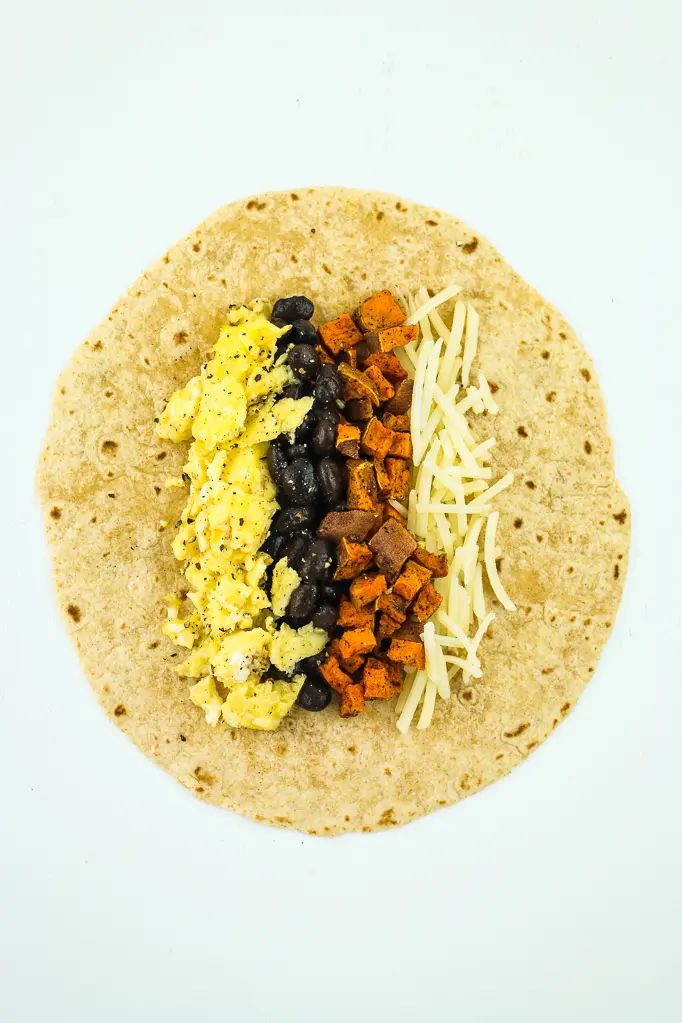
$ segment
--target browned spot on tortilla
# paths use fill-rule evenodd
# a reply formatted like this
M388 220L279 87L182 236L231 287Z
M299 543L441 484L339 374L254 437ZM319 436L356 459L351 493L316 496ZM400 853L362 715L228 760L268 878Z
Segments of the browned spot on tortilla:
M188 339L188 335L186 331L182 330L175 333L174 338L176 345L180 345L185 343Z
M62 512L56 505L51 509L50 514L51 518L55 520L60 520Z
M584 449L587 454L591 454L592 450L592 446L589 440L585 440L584 445Z
M424 222L429 226L438 226L438 222L434 220L430 219L428 219Z
M205 770L199 765L192 771L197 780L209 786L213 784L215 780L214 776Z
M148 649L154 649L158 648L160 640L154 640L148 644Z
M284 816L277 816L274 818L277 823L284 824L291 824L291 820L288 817Z
M287 744L284 742L279 742L275 748L275 752L278 756L282 757L286 755L288 748Z
M383 812L379 820L379 826L385 827L398 825L395 817L393 808L389 808Z
M518 435L524 438L528 438L528 434L526 428L522 425L521 425L517 427L517 431Z
M584 379L589 382L591 379L591 375L589 370L583 367L580 371Z
M67 607L67 612L74 622L78 623L81 621L82 615L81 609L75 604L70 603Z
M297 201L299 200L299 196L296 192L292 192L291 191L290 196L292 200Z
M355 745L351 745L347 747L347 751L352 754L354 754L357 752L357 748Z
M198 241L194 243L192 247L194 252L197 253L201 250L201 242Z
M543 350L541 354L541 357L545 360L549 360L550 356L550 352L547 350Z
M518 517L514 519L514 523L513 524L516 529L521 528L523 524L523 520L522 519Z
M532 490L535 489L536 485L532 480L527 480L526 483L527 488Z
M163 461L167 456L167 452L163 451L157 453L156 458L157 461Z
M462 778L460 782L460 787L466 791L470 786L469 777L466 773Z
M165 265L169 264L170 260L169 256L166 253L163 258L163 261Z
M195 791L198 793L204 793L205 790L203 786L195 786Z
M108 398L113 396L113 393L115 393L111 390L107 390L104 392L104 396Z
M322 263L322 268L326 273L331 275L332 271L326 263Z
M470 254L474 252L478 245L478 237L473 237L469 242L462 244L461 248L462 252L466 254Z
M93 350L97 351L101 351L103 349L103 345L101 341L102 340L97 340L93 345Z
M529 723L522 723L512 730L503 733L506 738L514 738L520 735L530 727Z
M114 715L117 717L123 716L127 713L124 704L118 704L114 710Z
M614 579L618 579L620 574L620 570L618 562L614 564L613 575Z
M527 744L526 748L528 752L539 745L538 741L534 740Z
M115 455L118 448L117 442L110 440L104 440L101 446L102 453L111 456Z
M184 734L180 733L179 736L179 740L182 742L186 742L186 737Z
M292 254L291 257L291 261L294 263L298 263L298 257L294 254Z
M66 393L66 389L65 387L61 387L60 389L60 393L61 395L65 395Z
M377 211L376 215L376 219L379 221L383 219L385 215L383 211Z
M495 758L496 760L500 760L504 758L504 753L498 753Z
M561 706L560 711L560 713L564 716L566 715L569 710L571 705L570 702L566 702Z
M389 777L393 776L392 775L392 772L390 768L389 767L385 767L384 770L385 775Z
M90 520L90 524L95 524L97 521L97 516L95 515L94 514Z
M350 817L349 815L345 815L344 818L345 822L349 822L350 821Z
M311 235L316 233L316 230L313 226L310 230Z
M613 518L620 524L624 524L626 520L627 516L627 512L623 509L621 512L613 514ZM622 555L618 556L622 558Z
M246 208L247 210L251 210L257 207L257 202L254 200L249 200L246 204Z
M161 494L161 489L158 485L154 485L154 490L157 496Z
M556 669L555 667L546 667L542 669L541 670L541 674L546 675L553 673Z
M572 574L574 571L574 567L571 565L570 564L567 568L567 572L568 574ZM575 620L574 616L571 620L573 621Z
M548 391L545 396L547 401L551 403L555 400L556 396L556 392L554 391Z
M540 534L536 534L536 541L539 543L543 542L543 536Z
M489 381L489 387L492 394L496 394L499 389L499 385L493 382Z

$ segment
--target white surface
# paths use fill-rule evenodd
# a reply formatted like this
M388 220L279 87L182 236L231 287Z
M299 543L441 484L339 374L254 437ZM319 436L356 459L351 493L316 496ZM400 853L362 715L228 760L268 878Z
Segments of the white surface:
M2 615L0 911L0 1017L9 1021L229 1020L463 1020L671 1020L679 1017L681 996L680 783L680 265L680 9L678 3L345 3L343 14L323 15L324 3L119 3L3 3L0 71L3 101L3 245L2 414L5 441ZM608 402L619 471L633 505L634 546L623 608L593 684L556 735L506 780L469 801L396 832L324 841L260 827L196 802L143 757L104 719L84 682L54 607L32 478L55 376L71 352L141 269L216 206L250 192L311 183L378 187L453 211L483 232L572 321L596 360Z

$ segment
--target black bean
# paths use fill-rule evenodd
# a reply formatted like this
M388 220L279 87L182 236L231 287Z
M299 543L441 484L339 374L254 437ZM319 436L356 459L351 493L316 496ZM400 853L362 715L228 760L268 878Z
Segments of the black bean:
M287 466L287 459L284 452L280 447L271 445L268 449L267 456L267 463L270 474L273 480L278 486L281 485L283 474Z
M331 689L327 682L322 679L307 679L298 694L296 702L303 709L310 711L319 711L325 709L329 704L331 700Z
M326 603L336 604L339 600L340 596L343 591L343 584L339 583L328 582L321 585L319 589L319 593L320 599Z
M348 510L346 500L342 500L333 505L332 510L336 512L344 512Z
M302 381L296 381L285 386L282 391L282 396L296 400L302 396L304 391L304 386Z
M319 356L313 345L305 342L301 342L294 345L290 350L288 356L288 364L297 377L313 380L317 375L321 365Z
M327 656L327 651L324 649L316 654L299 661L295 666L293 673L303 673L308 676L317 677L317 670Z
M355 350L357 354L357 359L359 363L363 362L368 358L371 353L370 349L365 340L361 341L355 346Z
M300 573L306 581L323 582L330 576L333 563L333 550L331 544L325 539L317 537L308 546L301 560Z
M337 407L333 406L322 406L314 402L312 409L314 415L317 421L324 420L330 420L335 426L341 421L341 415Z
M268 677L273 680L278 680L291 682L293 679L293 673L289 674L279 669L271 663L267 670Z
M301 622L310 620L315 609L317 598L317 589L314 583L303 582L294 591L290 599L287 610L287 616L295 622Z
M275 518L271 528L274 533L285 535L295 532L313 524L316 517L315 509L311 507L299 507L295 506L281 510Z
M309 530L304 529L287 538L279 551L279 559L282 560L286 558L288 566L298 572L301 566L301 562L304 554L312 542L312 535Z
M314 312L314 305L306 296L291 296L278 299L275 303L272 312L273 317L283 320L287 323L292 323L296 320L302 319L307 320L311 319Z
M293 462L295 459L307 456L308 452L307 445L300 443L302 444L290 444L282 450L288 463Z
M271 316L270 322L280 329L288 325L288 321L287 321L275 316Z
M284 542L284 537L271 532L261 546L261 550L276 560L280 550Z
M281 488L287 499L293 504L307 506L316 502L319 497L319 489L313 464L309 459L298 457L282 472Z
M293 322L292 329L290 333L292 338L296 342L306 342L313 345L317 344L318 340L317 331L314 325L308 320L301 319Z
M322 604L316 611L312 619L313 627L321 629L331 635L336 625L338 617L338 610L333 604Z
M316 405L323 406L335 406L337 400L340 400L342 395L342 385L339 378L329 377L323 377L317 379L314 390L314 393Z
M317 421L313 431L310 443L311 452L318 459L330 454L334 450L335 438L335 424L331 418L322 418Z
M289 331L287 334L277 339L275 346L276 358L278 358L287 351L294 344L294 340Z
M337 378L339 375L337 367L333 364L329 363L322 364L319 372L317 377L326 378Z
M306 415L294 434L294 439L296 443L307 442L311 437L316 422L316 418L312 408Z
M317 479L324 502L328 506L336 505L342 497L345 487L344 475L339 465L331 457L326 457L321 460L316 468Z

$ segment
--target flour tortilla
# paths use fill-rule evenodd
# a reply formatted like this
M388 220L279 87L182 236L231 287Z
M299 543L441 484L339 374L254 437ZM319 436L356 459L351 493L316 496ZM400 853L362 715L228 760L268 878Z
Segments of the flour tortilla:
M60 607L92 688L108 715L140 748L200 798L261 821L326 835L391 827L462 799L506 774L544 740L572 709L593 672L612 626L623 586L629 543L629 506L614 476L611 439L593 364L566 321L508 266L486 240L450 215L383 194L337 188L260 195L219 210L140 277L74 355L59 380L38 477ZM379 288L439 288L455 280L482 318L478 366L496 386L501 413L489 423L498 440L493 463L496 476L512 470L517 483L498 498L502 581L519 609L506 614L488 593L490 607L500 612L481 648L483 679L456 687L448 704L439 701L430 730L399 734L392 705L377 703L356 719L340 719L335 706L315 715L295 708L274 734L209 726L187 697L187 683L174 673L178 649L160 635L166 596L181 584L180 568L169 548L184 492L164 487L165 478L180 471L187 446L164 443L155 437L154 422L172 391L196 373L231 304L303 292L315 301L317 321L336 316Z

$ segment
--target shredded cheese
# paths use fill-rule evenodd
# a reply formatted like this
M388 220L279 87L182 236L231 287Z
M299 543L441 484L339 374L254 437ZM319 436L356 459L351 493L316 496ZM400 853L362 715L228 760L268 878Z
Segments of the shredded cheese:
M485 580L501 605L508 611L516 610L500 579L495 559L499 513L493 501L515 481L511 471L494 480L489 453L496 443L493 435L481 440L471 428L472 416L495 416L500 410L484 373L471 371L478 351L480 320L472 303L456 299L451 320L443 316L438 308L459 294L461 287L453 284L430 298L423 287L414 295L401 296L408 313L407 324L419 324L421 338L398 351L398 357L414 383L410 423L414 469L407 507L396 501L389 502L407 519L407 527L430 553L445 552L449 566L448 577L432 580L443 601L423 630L425 669L407 674L396 705L397 727L404 734L415 720L419 731L429 727L440 699L450 699L451 685L460 677L463 686L483 675L477 651L495 615L487 610Z

